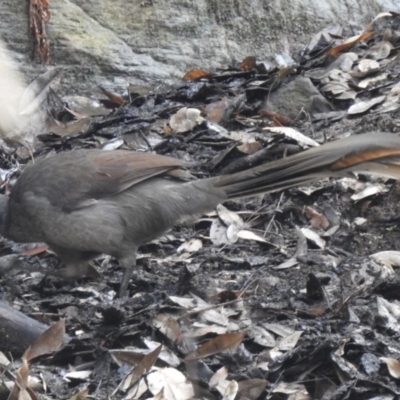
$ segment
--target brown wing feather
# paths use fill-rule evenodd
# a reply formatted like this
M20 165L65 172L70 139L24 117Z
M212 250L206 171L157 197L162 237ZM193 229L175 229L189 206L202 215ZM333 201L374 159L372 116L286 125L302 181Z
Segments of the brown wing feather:
M173 169L185 166L185 163L177 159L160 155L145 153L138 153L127 151L100 151L88 153L90 162L95 170L88 195L95 199L119 193L132 186L158 175L164 174Z
M117 194L134 185L185 165L181 160L159 155L146 153L139 153L122 150L107 151L95 150L76 150L45 158L30 166L20 178L13 190L12 197L15 202L24 203L25 193L31 193L39 198L45 198L53 205L57 206L66 211L72 211L78 208L89 206L99 199Z

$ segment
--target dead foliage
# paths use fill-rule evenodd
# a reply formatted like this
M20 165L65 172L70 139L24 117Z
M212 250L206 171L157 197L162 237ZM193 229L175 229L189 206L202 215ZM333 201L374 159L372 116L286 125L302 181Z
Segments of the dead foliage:
M115 260L101 255L92 267L101 277L67 283L46 275L57 267L55 258L44 245L20 245L4 240L0 249L3 256L16 257L23 268L6 269L0 287L2 297L24 314L53 326L12 360L0 353L0 366L3 376L2 394L11 399L34 399L44 396L70 399L99 398L132 399L340 399L395 398L399 397L400 259L397 249L400 238L398 224L400 185L384 178L377 179L344 177L250 200L227 203L189 225L178 226L164 237L142 247L138 259L139 273L131 282L129 298L122 300L115 298L122 270ZM189 177L203 177L232 172L289 155L324 142L367 131L387 131L400 132L399 80L400 16L386 13L378 15L357 37L346 40L347 35L340 26L328 27L314 36L302 55L291 65L270 67L254 56L213 71L191 69L177 85L141 92L116 93L106 82L90 96L60 96L52 88L59 72L53 70L33 82L19 117L28 119L42 109L46 124L40 134L29 138L30 147L11 142L0 143L2 189L10 192L23 167L34 158L50 153L80 148L124 149L155 152L177 157L191 165ZM273 109L271 99L298 78L308 77L323 100L307 109L302 104L295 118L287 116L282 109ZM45 13L33 26L45 48L49 44L41 37L47 2L31 2L35 14ZM64 343L64 321L66 329L72 340Z

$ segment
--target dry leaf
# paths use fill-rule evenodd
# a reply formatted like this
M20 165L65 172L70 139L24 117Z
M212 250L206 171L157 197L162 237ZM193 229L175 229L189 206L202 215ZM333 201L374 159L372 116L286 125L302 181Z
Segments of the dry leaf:
M124 366L133 367L141 363L144 357L149 354L149 350L151 352L159 347L160 343L150 342L149 343L145 343L149 349L148 350L141 348L135 348L128 350L110 350L109 352L114 361L120 366ZM168 364L170 364L168 359L169 355L168 353L168 349L161 351L158 358L163 360ZM164 352L165 358L163 355ZM155 344L154 346L151 344ZM179 359L178 362L179 365Z
M195 307L196 303L194 299L190 298L181 297L173 296L169 296L169 299L173 302L186 309L189 309Z
M102 150L108 151L113 150L115 150L121 147L124 143L124 140L115 138L111 140L102 145Z
M144 374L148 373L153 366L157 360L162 348L162 344L153 351L145 355L132 371L125 379L123 387L127 388L131 386L137 382Z
M79 371L73 371L66 373L63 377L64 379L69 381L72 380L80 380L84 381L88 379L90 376L92 372L93 371L87 370L83 370Z
M297 141L301 146L307 146L316 147L320 144L296 130L292 128L286 127L267 127L262 130L277 134L280 134Z
M224 381L228 384L224 386L223 385L223 390L221 390L221 385L218 386L217 389L223 396L222 400L233 400L236 398L238 391L238 383L234 380L230 381ZM220 384L222 383L221 381Z
M324 215L318 212L312 208L308 206L307 205L304 209L305 216L310 220L310 224L313 229L323 229L323 230L327 229L330 225L328 218Z
M213 74L209 72L199 69L193 69L189 71L182 77L182 80L187 81L194 81L199 80L205 78L209 78L213 76Z
M387 96L383 95L378 97L370 99L371 100L365 101L361 101L353 105L348 109L348 113L349 115L353 115L363 113L367 111L374 106L378 104L383 102L386 98L386 97Z
M123 98L113 93L106 89L101 86L99 86L100 90L117 106L119 106L123 105L127 103Z
M49 131L55 134L60 136L61 138L68 137L72 137L77 135L81 133L86 133L90 127L91 123L90 118L76 120L66 123L62 123L58 121L54 121L49 127Z
M275 349L277 350L284 351L288 351L293 349L296 345L298 341L303 333L303 331L295 331L295 332L281 339L281 340L277 345Z
M203 242L199 239L189 239L189 240L185 242L180 246L178 247L177 252L179 253L184 251L189 253L193 253L196 252L203 247Z
M259 398L265 389L268 383L268 381L261 379L251 379L247 380L238 382L238 393L237 395L239 399L255 400Z
M159 314L154 317L153 322L154 327L158 329L167 337L172 341L178 343L182 343L182 335L179 323L174 318L169 315L165 314Z
M19 369L16 374L16 380L12 389L9 395L8 400L18 400L24 396L29 396L27 400L32 400L26 390L28 386L29 368L28 361L24 358L22 358L23 365Z
M297 71L296 69L291 66L287 66L287 67L282 68L278 71L272 75L273 80L277 80L281 81L288 77L289 76L296 73Z
M273 348L276 344L276 342L274 338L267 330L260 326L253 326L249 328L248 332L248 336L253 339L254 342L264 347Z
M287 397L290 399L309 400L311 400L311 397L308 392L306 388L303 384L297 383L291 383L281 382L271 391L274 393L282 393L287 395L291 395L291 397Z
M390 54L392 50L394 47L390 42L386 41L380 41L374 45L369 48L365 55L375 60L381 60L387 58Z
M28 361L45 354L49 354L54 352L58 350L64 342L65 330L65 319L61 319L61 320L54 324L40 335L36 340L25 352L22 358Z
M156 369L147 376L148 387L152 394L155 396L162 391L163 395L160 399L165 400L188 400L193 398L194 396L193 386L181 372L173 368L165 368L161 369Z
M376 297L377 309L377 315L382 318L381 326L384 326L388 329L399 331L400 327L399 320L400 322L400 306L396 303L392 303L381 297Z
M220 204L216 207L216 210L219 218L221 219L224 224L228 226L232 225L236 225L238 227L243 227L244 224L242 218L236 213L232 211L231 211L224 206Z
M386 363L387 366L390 374L393 377L397 379L400 379L400 362L394 358L382 357L379 359Z
M87 388L82 390L81 390L70 398L69 400L82 400L86 399L89 393L89 389Z
M354 201L358 201L365 198L387 191L387 188L383 185L377 184L375 184L367 187L361 191L357 193L352 195L351 198Z
M195 351L186 356L185 360L189 361L207 357L211 355L216 354L223 352L230 351L235 351L242 341L245 336L247 332L228 333L220 335L206 342L202 345Z
M209 385L211 387L216 387L220 381L222 381L226 379L228 375L228 369L224 366L215 372L213 376L210 378Z
M69 96L63 96L61 103L64 107L65 111L66 110L78 119L86 118L88 116L94 116L107 115L111 112L103 105L104 101L98 101L88 97L76 95L71 95Z
M146 380L147 379L143 378L129 390L124 399L125 400L137 400L143 398L141 397L148 389L148 387L146 383ZM152 398L156 400L156 396ZM110 397L113 398L115 397Z
M241 63L240 66L240 70L245 71L249 71L255 69L256 65L256 57L254 56L249 56L245 58L244 58Z
M370 255L370 256L374 261L395 267L399 267L400 265L400 251L383 251Z
M354 36L348 39L342 44L332 48L326 52L326 56L334 56L339 54L350 49L352 47L359 42L367 40L375 34L375 32L371 31L372 32L367 32L360 35Z
M161 351L158 358L159 360L172 367L178 367L181 363L181 361L175 353L170 349L164 346ZM150 351L156 350L161 344L161 343L144 338L143 341L144 343Z
M360 81L357 85L359 88L366 89L371 88L386 82L389 75L389 73L385 72L381 74L372 78L366 78Z
M212 223L210 229L210 239L214 245L221 245L228 244L229 240L227 236L227 229L226 225L223 224L220 219L216 218L215 218Z
M391 17L394 15L388 12L383 12L381 13L380 13L368 24L364 30L366 32L370 31L372 29L375 22L376 21L381 18L387 17Z
M378 70L379 70L380 66L378 62L374 60L368 59L363 59L361 60L360 60L357 67L359 71L364 73L369 72L374 72Z
M238 146L237 145L237 149L241 152L245 154L253 154L260 150L263 147L261 143L257 141L253 140Z
M259 111L259 115L263 117L266 117L270 119L274 122L274 126L278 126L276 127L283 126L291 126L293 123L290 119L283 116L277 113L263 109Z
M231 113L230 111L231 109L230 104L227 98L223 98L223 99L217 102L212 103L208 104L205 108L205 113L207 120L212 121L219 124L220 123L226 122L227 118L228 120Z
M304 236L309 240L315 244L320 248L322 249L325 248L326 242L325 240L320 237L317 233L308 228L301 228L301 231Z
M260 242L267 243L269 242L262 237L258 235L251 231L247 230L241 230L236 233L237 237L241 238L241 239L258 241Z
M216 207L219 219L214 219L211 226L210 231L210 238L214 244L218 245L225 244L230 244L235 243L238 239L238 234L241 230L244 225L242 218L237 214L229 210L221 204Z

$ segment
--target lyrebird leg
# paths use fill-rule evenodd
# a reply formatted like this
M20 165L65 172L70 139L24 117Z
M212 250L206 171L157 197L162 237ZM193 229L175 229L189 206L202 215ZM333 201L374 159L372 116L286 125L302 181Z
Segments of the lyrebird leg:
M128 295L127 291L131 277L132 277L133 271L136 267L136 250L134 253L129 255L129 256L119 259L120 263L123 267L125 269L123 275L120 286L119 292L119 296L120 298L125 297Z

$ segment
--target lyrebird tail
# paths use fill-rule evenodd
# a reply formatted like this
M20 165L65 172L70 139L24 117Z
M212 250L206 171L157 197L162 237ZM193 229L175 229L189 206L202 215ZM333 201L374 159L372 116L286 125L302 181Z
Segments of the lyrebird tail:
M228 198L232 199L253 196L258 194L276 191L304 185L322 178L351 176L351 173L362 173L383 176L400 179L400 137L394 134L380 133L370 133L355 136L327 143L298 154L230 175L225 175L209 179L214 187L223 190Z

